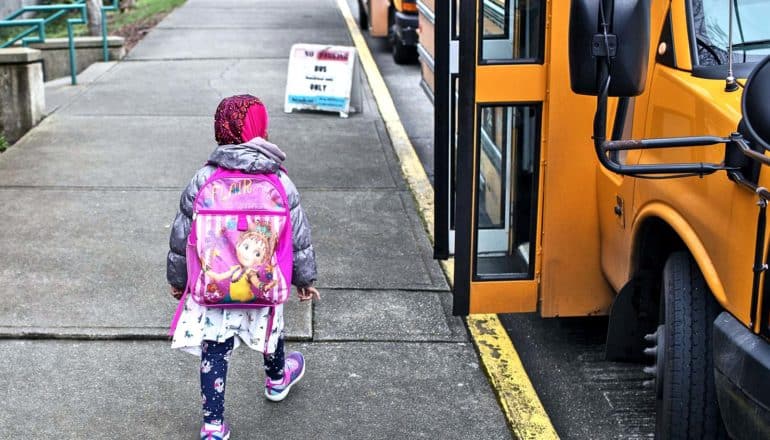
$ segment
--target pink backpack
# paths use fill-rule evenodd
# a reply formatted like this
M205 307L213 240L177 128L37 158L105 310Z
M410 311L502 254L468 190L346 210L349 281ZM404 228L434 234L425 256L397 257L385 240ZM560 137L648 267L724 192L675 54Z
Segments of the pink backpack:
M271 306L284 303L289 298L293 261L290 210L284 188L275 174L251 174L218 168L200 189L193 204L193 219L186 252L188 279L187 290L196 302L207 307L249 308Z

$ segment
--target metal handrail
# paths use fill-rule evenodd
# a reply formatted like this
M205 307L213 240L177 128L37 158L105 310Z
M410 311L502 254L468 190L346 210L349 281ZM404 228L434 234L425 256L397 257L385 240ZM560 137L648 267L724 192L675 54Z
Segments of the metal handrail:
M0 21L0 27L13 27L31 25L29 29L23 31L19 34L2 44L0 44L0 48L5 48L21 40L22 45L25 46L30 43L44 42L45 38L45 26L70 11L77 10L81 10L81 17L74 19L67 19L77 21L72 24L81 24L86 23L87 21L85 0L76 0L76 3L59 5L33 5L23 7ZM50 11L57 11L44 19L37 18L31 19L15 19L21 15L28 12L47 12ZM24 38L36 30L39 32L37 38Z
M46 39L46 26L71 11L80 11L79 17L67 19L68 45L69 53L71 84L77 85L76 59L73 30L72 26L78 24L87 24L87 6L84 0L77 0L70 4L48 5L32 5L23 7L6 17L0 20L0 28L7 27L13 27L30 26L0 45L0 48L5 48L20 42L23 47L31 43L43 43ZM102 41L104 60L109 62L109 55L107 37L107 12L118 10L119 0L113 0L109 6L102 5L101 9L102 29ZM49 12L56 11L45 18L17 19L23 14L29 12ZM33 37L29 36L35 33L38 34Z
M109 61L109 55L107 37L107 12L117 11L119 7L119 0L113 0L111 5L108 6L102 5L101 10L102 37L104 62Z

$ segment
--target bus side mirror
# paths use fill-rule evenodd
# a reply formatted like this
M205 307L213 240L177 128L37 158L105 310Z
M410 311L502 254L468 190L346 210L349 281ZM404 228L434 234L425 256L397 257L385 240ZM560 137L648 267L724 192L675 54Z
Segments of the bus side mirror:
M766 150L770 150L770 55L761 60L749 76L743 92L742 103L743 122L749 138L753 141L759 144Z
M569 28L569 62L571 87L574 93L596 96L599 94L599 63L605 63L608 56L611 60L609 96L635 96L641 94L645 87L650 41L650 7L649 0L571 0ZM600 25L600 15L602 10L609 26L607 39ZM604 8L600 7L602 2L606 3Z

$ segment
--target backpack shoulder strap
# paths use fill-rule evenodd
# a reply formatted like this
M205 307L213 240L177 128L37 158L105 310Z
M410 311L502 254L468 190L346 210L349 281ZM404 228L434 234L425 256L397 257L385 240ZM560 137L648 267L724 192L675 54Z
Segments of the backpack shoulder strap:
M263 174L273 185L278 191L282 199L286 213L287 217L290 216L290 208L288 198L284 187L280 180L278 174L274 173L270 173L266 174ZM282 166L280 170L285 170Z

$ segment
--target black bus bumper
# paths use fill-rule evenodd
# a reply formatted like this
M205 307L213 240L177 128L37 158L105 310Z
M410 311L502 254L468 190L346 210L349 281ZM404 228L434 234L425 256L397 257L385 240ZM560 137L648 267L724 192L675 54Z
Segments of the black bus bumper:
M417 29L418 27L418 18L417 14L399 12L395 12L395 20L394 29L399 41L401 41L404 46L416 46L418 39Z
M714 325L714 360L716 388L722 417L729 434L736 439L770 438L770 344L752 332L727 312L723 312L716 319Z

